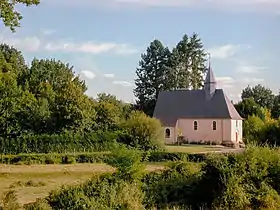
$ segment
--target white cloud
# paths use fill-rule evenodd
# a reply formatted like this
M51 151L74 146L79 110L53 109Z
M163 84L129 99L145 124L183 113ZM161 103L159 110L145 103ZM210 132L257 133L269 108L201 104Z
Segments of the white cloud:
M193 7L208 8L229 9L231 12L233 9L237 9L249 11L256 10L269 11L273 11L277 12L280 8L280 1L278 0L206 0L208 1L202 0L148 0L111 0L111 2L117 3L125 5L127 4L134 5L150 7Z
M82 74L87 78L91 80L95 78L95 74L91 71L86 70L82 70L81 73Z
M125 87L132 87L133 85L133 84L127 81L113 81L113 84L118 85Z
M241 65L237 67L236 70L237 72L249 74L253 74L262 72L262 71L267 69L267 67L258 66L246 65Z
M42 34L47 35L51 35L55 33L56 31L57 30L49 29L41 29Z
M227 45L225 45L211 48L207 50L211 55L212 58L221 59L225 59L227 58L235 55L238 49L239 51L240 47L240 46L236 45L238 46L229 44Z
M113 74L103 74L104 77L109 78L114 78L116 76Z
M226 89L231 88L233 87L234 79L231 77L225 76L227 77L216 77L217 85L218 87L223 89L226 88Z
M112 0L115 2L121 4L134 4L146 6L158 6L169 7L186 6L190 6L194 4L194 2L190 0L177 0L173 1L167 0Z
M216 77L216 80L219 84L219 82L225 84L230 84L234 82L234 79L231 77Z
M50 4L54 6L68 6L72 7L97 8L97 7L108 8L144 7L180 7L193 8L216 9L222 9L223 11L227 10L231 12L234 11L248 11L269 12L269 14L279 14L280 6L280 0L101 0L83 0L83 5L76 0L45 0L47 4Z
M46 44L45 49L45 50L50 51L56 51L75 52L79 52L95 54L103 53L108 52L112 52L118 54L132 54L138 51L126 44L108 43L101 43L87 42L81 43L67 42L69 43L63 42L50 42Z
M1 42L4 43L8 44L15 47L15 48L19 48L20 50L24 50L29 52L33 52L38 50L40 48L41 44L41 42L39 38L35 36L26 37L21 39L14 36L7 37L1 36L0 36Z
M15 47L23 51L31 52L38 51L45 51L72 52L76 52L94 54L106 53L110 53L122 55L126 55L132 54L138 52L138 50L128 44L109 42L101 43L89 41L87 42L75 42L71 41L51 40L48 41L42 40L35 36L29 36L21 38L14 35L0 35L0 41L6 43Z
M249 83L251 84L254 83L261 83L265 81L263 78L244 78L241 80L245 83Z

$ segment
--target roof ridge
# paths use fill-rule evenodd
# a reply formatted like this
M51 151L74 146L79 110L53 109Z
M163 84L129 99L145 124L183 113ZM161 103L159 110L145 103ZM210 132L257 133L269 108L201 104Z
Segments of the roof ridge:
M225 101L227 108L228 113L232 120L233 119L239 120L243 119L237 111L232 103L227 96L224 90L222 88L222 91Z

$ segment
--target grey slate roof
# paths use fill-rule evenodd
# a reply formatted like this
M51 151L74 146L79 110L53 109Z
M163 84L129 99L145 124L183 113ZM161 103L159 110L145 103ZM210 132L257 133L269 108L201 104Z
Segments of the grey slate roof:
M155 108L154 113L154 117L160 120L164 126L174 126L177 120L181 118L202 119L200 118L209 119L227 119L242 120L241 116L238 113L235 108L222 89L216 89L213 97L208 101L206 97L207 92L204 89L200 90L182 90L164 91L159 94L157 102Z

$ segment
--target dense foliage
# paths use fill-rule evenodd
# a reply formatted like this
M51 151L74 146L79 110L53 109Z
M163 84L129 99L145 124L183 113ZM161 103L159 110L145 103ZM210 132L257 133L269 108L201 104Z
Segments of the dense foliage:
M247 86L242 92L242 101L235 105L236 108L240 114L244 119L244 124L243 128L244 138L247 143L253 143L261 145L265 144L276 145L280 145L280 113L279 109L280 105L279 95L274 95L270 89L259 84L253 87Z
M182 88L191 89L200 89L203 85L203 78L205 71L206 73L205 58L206 54L201 40L195 32L192 36L184 35L181 41L171 51L158 40L153 40L147 48L146 53L142 54L136 73L137 77L135 81L136 87L133 92L137 98L137 107L147 114L151 116L153 112L158 95L161 91Z
M30 67L27 66L21 52L14 48L3 43L0 48L0 152L8 154L27 153L74 152L80 152L105 151L111 150L118 143L123 143L143 150L158 149L162 148L163 142L160 122L153 118L148 117L143 113L133 111L133 105L122 102L115 97L109 94L101 93L94 99L85 94L87 87L84 81L74 72L74 68L68 64L54 59L34 59L31 63Z
M140 157L138 153L131 150L127 152L115 154L114 166L118 167L116 173L97 176L79 186L64 187L51 193L45 200L39 200L32 204L27 205L25 209L38 209L38 206L44 205L51 209L149 209L161 209L178 207L178 209L276 209L280 209L280 187L279 183L280 161L279 149L253 147L248 149L243 153L226 155L215 155L208 157L204 163L200 164L182 161L171 164L166 170L149 173L142 171L142 175L139 176L142 169L139 161ZM129 171L130 177L120 175L127 175ZM133 176L134 172L138 176Z
M56 153L40 154L36 153L30 154L5 155L0 155L0 163L3 164L28 165L35 164L62 164L85 163L108 163L112 164L112 159L116 156L110 152L88 152L84 153ZM206 154L193 154L179 153L160 151L149 151L141 153L141 162L167 162L167 161L171 162L187 160L193 162L201 162L205 160L207 156ZM118 145L111 150L114 152L119 145ZM119 150L119 152L123 152L123 150Z

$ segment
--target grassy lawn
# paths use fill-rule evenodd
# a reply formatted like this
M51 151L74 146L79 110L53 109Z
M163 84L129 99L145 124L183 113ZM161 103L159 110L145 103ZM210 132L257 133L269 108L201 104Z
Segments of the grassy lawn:
M215 151L220 151L224 148L218 146L202 145L188 144L190 145L183 145L179 146L173 145L166 146L167 151L170 152L175 152L192 153L208 152Z
M17 193L18 201L22 204L30 203L36 200L36 198L42 198L48 195L50 191L55 189L62 185L77 184L90 178L93 174L100 173L109 172L114 170L113 168L105 164L84 164L62 165L56 164L58 165L0 165L0 197L6 191L14 189ZM164 168L164 165L154 164L147 165L147 170L152 171Z

